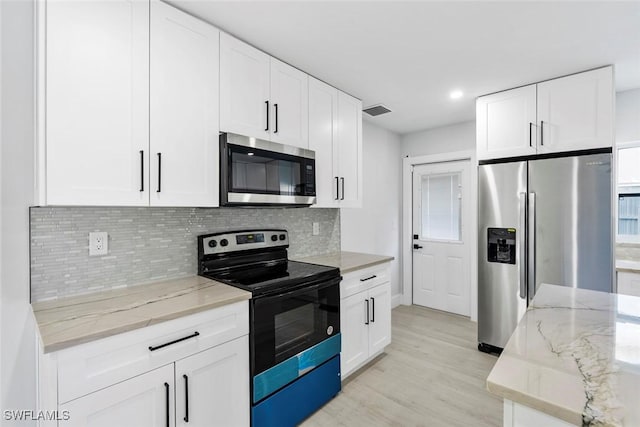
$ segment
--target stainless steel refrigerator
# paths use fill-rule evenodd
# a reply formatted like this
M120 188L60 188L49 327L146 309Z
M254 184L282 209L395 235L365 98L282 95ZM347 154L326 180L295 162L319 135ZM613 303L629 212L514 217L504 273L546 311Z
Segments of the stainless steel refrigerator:
M568 157L542 158L513 162L481 162L478 172L478 224L479 228L478 249L478 348L483 351L494 352L504 348L520 317L542 283L611 292L613 280L612 213L612 197L611 152Z

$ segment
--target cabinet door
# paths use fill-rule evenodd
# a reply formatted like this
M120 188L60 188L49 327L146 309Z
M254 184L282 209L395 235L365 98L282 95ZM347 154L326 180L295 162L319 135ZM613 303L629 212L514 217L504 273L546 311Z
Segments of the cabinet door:
M220 37L220 129L224 132L230 132L268 140L270 136L269 115L272 109L270 103L270 56L226 34L222 33Z
M150 174L151 190L150 202L152 206L218 206L219 177L218 120L219 31L210 25L159 1L153 1L151 8L151 68L150 72L151 100L150 136L151 160Z
M369 329L369 353L372 355L381 350L391 343L391 294L390 283L388 282L373 288L369 292L369 297L371 308L371 313Z
M537 130L535 126L536 122L536 84L477 98L476 106L477 155L479 160L536 154L536 146Z
M368 358L369 329L367 323L367 292L366 291L351 296L341 300L341 337L342 341L341 356L341 370L343 378L350 373Z
M248 426L250 421L249 360L249 349L248 338L246 335L232 341L199 353L176 362L176 417L178 426Z
M102 427L125 426L147 427L174 426L174 365L170 364L90 394L60 406L60 411L68 411L70 419L60 424L70 427Z
M309 106L308 95L308 75L274 58L271 58L271 100L273 109L271 135L271 140L283 144L304 148L308 148L308 110Z
M640 273L636 273L623 271L617 271L617 293L622 294L636 296L640 296Z
M111 1L56 1L47 3L46 50L46 203L52 205L148 205L149 79L149 2L115 0Z
M309 78L309 149L315 151L316 185L317 207L337 207L338 191L337 185L338 181L337 170L334 174L333 141L337 139L337 104L338 90L314 78Z
M544 82L538 84L538 119L541 130L538 152L556 152L605 147L611 147L613 143L613 114L614 92L612 70L610 66L600 69Z
M361 101L342 92L338 92L338 113L337 136L334 147L334 152L337 156L334 164L338 164L340 193L340 207L362 207L362 105Z

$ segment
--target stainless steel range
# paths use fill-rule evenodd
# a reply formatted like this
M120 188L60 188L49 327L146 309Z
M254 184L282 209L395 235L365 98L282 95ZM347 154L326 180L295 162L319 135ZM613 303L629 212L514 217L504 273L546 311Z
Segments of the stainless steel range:
M281 426L296 425L340 392L340 303L339 286L342 276L337 268L298 262L288 260L287 249L289 245L288 232L284 230L267 229L209 234L198 237L198 274L251 292L250 309L250 342L252 426Z

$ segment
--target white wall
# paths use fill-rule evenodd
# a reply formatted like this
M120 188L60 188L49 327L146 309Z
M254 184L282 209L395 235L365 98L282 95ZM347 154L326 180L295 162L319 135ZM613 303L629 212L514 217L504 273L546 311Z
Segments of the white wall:
M452 125L435 128L419 132L403 135L401 139L401 153L402 157L411 156L409 157L469 150L475 150L475 120Z
M619 92L616 95L616 142L640 141L640 89L627 90L629 91Z
M0 410L17 409L36 410L35 367L35 329L29 299L29 219L28 208L33 203L34 146L34 0L1 0L0 5L0 45L1 71L0 86L1 98L0 121L1 125L0 166L0 398ZM32 421L12 422L4 420L4 414L0 412L2 426L15 425L23 426L36 425Z
M393 256L394 259L391 264L391 279L392 295L396 304L400 302L400 255L399 251L401 206L401 170L400 137L396 134L365 121L363 125L363 185L364 191L362 208L355 209L341 209L341 250Z

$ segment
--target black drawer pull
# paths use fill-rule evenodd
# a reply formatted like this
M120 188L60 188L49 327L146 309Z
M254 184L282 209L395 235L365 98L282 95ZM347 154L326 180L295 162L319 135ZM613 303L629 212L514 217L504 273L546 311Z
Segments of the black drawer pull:
M189 407L188 386L188 376L185 374L183 377L185 381L185 414L184 421L188 423L189 421Z
M170 427L170 396L169 385L166 381L164 384L165 390L165 395L166 415L166 427Z
M366 318L365 325L369 325L370 321L369 301L369 299L365 299L366 311Z
M196 337L200 335L197 331L192 334L191 335L180 338L167 343L156 346L150 346L148 347L150 351L154 351L179 342L192 338Z
M362 282L367 281L373 279L377 277L376 275L372 275L372 276L365 278L359 280Z
M371 323L374 323L375 321L375 298L373 297L371 297L372 309Z

